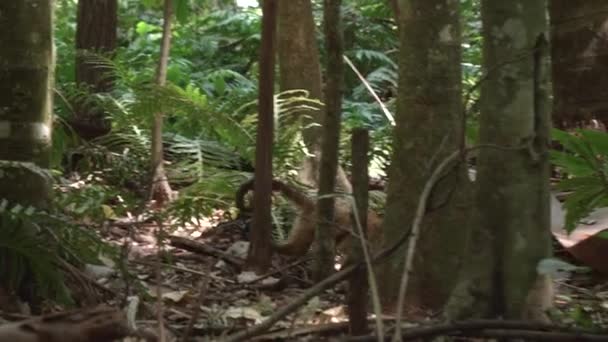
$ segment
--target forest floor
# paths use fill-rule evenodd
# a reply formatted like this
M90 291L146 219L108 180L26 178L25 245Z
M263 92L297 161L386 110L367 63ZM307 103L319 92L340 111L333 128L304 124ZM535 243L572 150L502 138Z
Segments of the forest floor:
M124 222L106 227L102 234L106 240L122 249L126 257L126 272L120 272L121 267L111 264L90 270L89 276L113 293L115 302L124 299L126 293L139 293L140 300L147 304L149 313L155 311L158 304L158 293L162 298L162 307L165 326L170 333L181 338L190 328L189 336L220 336L236 332L261 322L278 308L288 303L314 284L310 275L310 259L306 257L298 258L286 258L277 255L273 256L273 266L266 275L258 276L250 272L243 272L243 264L247 254L248 244L243 222L239 220L220 222L222 215L219 211L217 216L201 222L196 226L178 229L170 233L169 243L163 247L160 255L156 237L158 227L156 223L134 224L130 226ZM324 334L335 335L347 331L347 318L344 308L344 288L340 286L314 298L294 314L288 315L266 334L250 340L272 340L299 339L304 336L315 336L315 340ZM161 286L157 286L157 279L161 279Z
M128 294L138 296L142 312L138 315L148 318L137 322L154 330L159 321L153 313L161 302L164 324L169 333L182 339L184 335L210 338L228 335L259 323L308 289L313 283L310 277L310 262L305 258L291 260L274 255L272 269L265 276L256 276L241 269L249 247L242 221L222 221L222 213L218 212L215 216L195 226L181 228L171 232L171 236L161 252L155 238L158 224L154 223L129 224L117 221L108 225L102 232L103 238L122 248L126 267L111 264L91 269L88 273L117 305L124 301ZM608 327L608 278L592 273L560 273L554 282L558 291L552 316L558 323L585 327ZM344 293L344 286L338 286L314 298L294 314L287 315L266 333L248 340L300 340L307 338L317 341L347 333ZM159 293L163 301L158 300Z

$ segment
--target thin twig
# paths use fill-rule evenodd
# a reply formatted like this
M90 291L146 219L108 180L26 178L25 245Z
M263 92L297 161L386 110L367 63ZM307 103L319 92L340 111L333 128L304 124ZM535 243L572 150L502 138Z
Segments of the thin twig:
M244 260L236 257L220 250L199 242L178 236L169 236L170 244L174 247L180 248L189 251L197 253L201 253L213 256L221 259L233 265L233 266L242 267L244 263Z
M457 150L444 159L433 172L427 181L420 196L414 220L412 226L405 259L403 274L400 285L398 296L396 320L396 330L392 340L395 342L401 341L401 321L403 313L403 309L408 282L413 263L413 257L421 227L422 220L426 211L427 201L436 183L441 177L444 170L461 156L461 151Z
M267 278L280 273L284 272L289 269L297 266L310 260L312 259L309 257L305 257L292 262L291 263L280 268L266 273L254 279L240 283L249 285Z
M389 121L391 126L395 126L395 121L393 116L386 106L381 100L376 93L369 84L369 83L365 78L358 70L347 56L343 54L343 59L358 77L367 90L368 90L370 94L375 100L378 103L384 114Z
M174 270L182 272L189 273L201 276L228 283L234 284L237 283L233 280L221 277L211 274L184 267L161 262L160 265ZM131 262L143 265L152 266L158 265L158 263L150 262L142 260L132 260Z
M367 268L368 281L372 295L372 303L374 312L376 316L376 330L378 341L384 341L384 328L382 318L382 313L377 281L376 280L375 273L373 268L371 255L368 244L366 242L365 236L362 227L354 198L352 198L352 205L355 221L359 236L359 242L360 242L364 257L364 261Z

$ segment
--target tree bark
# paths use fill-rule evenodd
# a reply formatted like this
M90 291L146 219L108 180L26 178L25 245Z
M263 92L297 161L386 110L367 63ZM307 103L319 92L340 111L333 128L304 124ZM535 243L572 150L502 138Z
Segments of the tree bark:
M547 58L539 54L545 50L544 35L547 29L545 0L518 0L506 2L482 0L483 48L483 64L487 73L481 91L480 145L493 146L479 150L477 180L476 207L478 211L462 279L452 297L447 312L450 317L482 317L516 319L523 316L529 296L540 278L536 270L538 262L550 255L550 226L549 170L548 151L550 119L547 109L548 93L547 70Z
M318 48L316 39L315 26L312 9L311 0L291 0L289 1L281 1L278 5L277 37L280 86L281 91L300 89L308 90L311 98L323 100L321 67ZM309 127L303 129L303 138L308 149L312 152L319 152L322 132L320 125L324 116L321 111L310 110L302 113L303 119L302 127Z
M43 209L48 207L52 195L51 180L41 169L48 169L50 165L52 138L52 99L54 60L51 0L32 0L30 1L0 1L0 90L0 178L0 199L9 201L9 206L20 205L24 207L32 206ZM15 269L2 269L3 274L21 274L19 283L13 285L20 298L29 302L32 311L37 312L40 308L39 288L33 277L31 268L13 260L0 260L0 265L14 265ZM2 286L7 286L7 280L3 278ZM29 229L26 224L22 229Z
M393 138L394 149L389 175L386 210L384 222L385 245L389 245L407 229L411 228L423 188L435 167L444 159L458 149L463 138L461 99L461 60L459 15L458 2L447 0L413 0L401 2L400 30L399 87L396 122ZM417 308L436 310L443 306L455 284L454 272L459 268L466 240L470 193L465 167L461 165L445 175L444 179L435 186L423 223L406 296L406 310ZM398 292L403 270L407 247L403 245L385 265L381 273L381 297L385 311L396 310Z
M326 108L324 121L321 160L319 174L319 198L317 204L316 253L315 277L318 281L332 274L334 270L335 249L334 228L333 220L334 216L334 205L335 199L333 195L336 181L339 153L339 141L341 121L343 80L343 42L340 7L341 0L324 0L324 21L326 48L328 54L327 71L327 82L325 92Z
M33 0L31 1L0 1L0 78L0 160L16 162L31 162L42 168L49 168L50 158L52 123L52 95L53 80L52 73L54 69L52 30L52 5L50 0ZM0 169L0 198L27 206L46 207L51 195L49 180L38 173L17 164Z
M554 96L553 121L558 128L569 128L587 125L591 119L599 119L604 125L608 125L608 100L605 89L608 85L608 25L606 21L608 14L608 2L601 0L550 0L549 5L551 23L552 73Z
M85 86L93 93L107 92L112 89L113 81L107 74L108 70L90 62L87 53L99 53L109 57L115 51L117 42L117 0L79 0L78 5L76 35L76 83L81 86ZM92 139L107 134L111 127L110 122L104 115L103 111L83 100L76 103L75 117L70 121L77 134L85 139Z
M271 247L272 233L271 201L272 185L272 157L274 113L274 98L273 87L274 83L275 45L274 39L277 11L277 0L264 0L262 6L263 13L262 28L262 39L260 55L260 71L258 105L258 121L256 143L254 198L255 203L253 217L250 248L247 261L247 266L259 274L265 273L270 266L272 253Z
M288 1L281 1L278 5L277 41L278 47L280 87L281 91L300 89L308 91L311 98L323 100L321 63L316 38L316 29L312 9L311 0L292 0ZM308 150L313 156L306 159L300 173L300 179L304 184L319 188L319 174L322 133L322 126L325 115L322 111L303 111L300 115L303 129L302 133L304 142ZM340 190L351 193L352 189L343 169L338 166L337 177L337 186Z
M367 233L368 199L369 177L368 172L369 132L361 128L353 129L351 149L352 163L352 173L353 193L357 210L352 215L358 215L358 221L361 225L362 237L363 241L367 241ZM367 275L368 270L361 267L354 271L349 280L349 287L347 297L349 320L349 333L354 336L363 335L367 333L368 327L367 317L368 295L369 287ZM351 255L349 259L358 262L363 260L364 256L361 244L353 238Z
M168 181L164 167L162 134L163 130L163 112L155 112L152 133L152 149L151 153L152 167L152 181L150 194L150 198L155 201L157 207L163 207L174 198L173 192ZM162 87L166 85L168 62L170 52L171 40L171 29L173 13L173 0L164 0L164 14L163 33L160 51L160 55L156 78L156 82L158 86Z

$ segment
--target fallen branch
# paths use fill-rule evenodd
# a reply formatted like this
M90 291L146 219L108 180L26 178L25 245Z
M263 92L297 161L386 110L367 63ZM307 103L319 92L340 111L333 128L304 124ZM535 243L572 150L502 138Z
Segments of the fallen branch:
M458 321L411 328L401 334L401 340L412 340L429 339L441 336L475 337L506 338L522 338L531 340L554 341L608 341L608 330L594 331L549 324L529 322L530 321L489 320L479 319L481 320ZM354 337L346 339L353 342L376 341L376 337L371 335L366 336Z
M41 342L54 341L77 342L86 341L107 342L126 337L129 333L125 315L119 310L106 307L97 307L92 309L78 310L47 315L0 326L0 341L25 342Z
M249 281L246 281L241 284L252 284L267 278L284 272L287 270L302 264L312 259L309 257L305 258L301 258L286 265L278 269L273 270L268 272Z
M185 238L177 236L169 236L169 239L171 246L182 249L192 252L197 253L213 256L221 259L239 268L243 266L244 262L243 260L227 253L202 243Z
M215 280L232 284L237 283L233 280L218 276L212 274L207 272L207 273L199 271L184 267L179 266L166 263L160 263L161 266L175 270L179 272L183 272L192 274L197 275L203 277L210 278ZM137 264L149 266L155 266L157 263L141 260L131 260L130 262Z

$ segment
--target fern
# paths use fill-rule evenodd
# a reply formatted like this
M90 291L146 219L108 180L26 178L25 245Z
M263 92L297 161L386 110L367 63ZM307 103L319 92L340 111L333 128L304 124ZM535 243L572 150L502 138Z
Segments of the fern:
M568 197L565 202L566 216L566 229L571 232L578 222L589 214L594 208L608 206L608 134L596 131L580 129L573 134L554 129L553 137L561 143L565 151L551 151L552 162L568 174L568 178L559 183L559 189L574 191L574 194Z
M10 289L16 289L26 284L29 272L34 279L37 293L44 297L56 299L64 303L70 303L71 299L63 281L62 273L57 271L58 257L57 246L48 242L47 235L42 232L34 217L34 209L17 206L11 207L6 200L0 200L0 267L3 271L3 285Z

